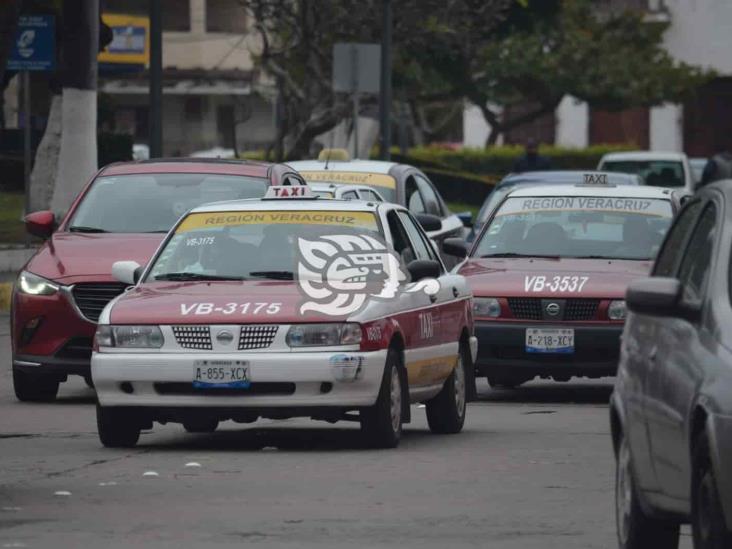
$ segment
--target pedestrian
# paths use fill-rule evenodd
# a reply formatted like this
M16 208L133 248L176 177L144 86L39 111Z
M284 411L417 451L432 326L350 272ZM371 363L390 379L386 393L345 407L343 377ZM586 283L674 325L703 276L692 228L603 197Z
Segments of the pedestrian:
M701 180L698 184L697 189L710 183L724 179L732 179L732 154L725 151L715 155L708 160L703 171Z
M548 170L551 169L551 163L549 159L538 154L538 143L534 138L529 138L525 145L525 153L522 157L518 158L514 164L512 172L517 173Z

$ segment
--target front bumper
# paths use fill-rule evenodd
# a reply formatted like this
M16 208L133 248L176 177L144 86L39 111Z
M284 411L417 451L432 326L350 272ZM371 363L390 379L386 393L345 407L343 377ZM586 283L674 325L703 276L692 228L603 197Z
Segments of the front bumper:
M515 322L485 322L477 321L475 327L475 332L478 339L478 357L476 363L476 375L487 376L493 374L517 374L523 377L546 376L575 376L598 377L615 375L618 363L622 325L554 324ZM571 354L548 354L526 353L525 348L525 336L527 328L573 328L575 332L575 352Z
M324 407L356 408L374 405L379 392L386 360L387 350L371 352L334 351L330 352L214 353L205 357L188 353L94 353L92 357L92 376L100 405L107 406L153 407L250 408ZM192 384L194 361L198 358L245 361L249 363L250 389L233 390L217 389L195 389ZM360 375L353 381L338 381L331 358L344 354L361 359Z

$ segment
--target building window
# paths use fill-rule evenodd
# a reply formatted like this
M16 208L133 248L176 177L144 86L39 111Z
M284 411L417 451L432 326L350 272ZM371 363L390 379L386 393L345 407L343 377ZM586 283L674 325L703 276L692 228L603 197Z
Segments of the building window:
M246 29L246 11L241 2L237 0L206 0L206 32L236 33L243 33Z
M186 97L184 104L184 113L186 121L195 122L202 120L204 107L203 102L203 97L195 95Z
M164 31L190 31L191 26L190 9L189 0L161 0L162 20L162 26Z

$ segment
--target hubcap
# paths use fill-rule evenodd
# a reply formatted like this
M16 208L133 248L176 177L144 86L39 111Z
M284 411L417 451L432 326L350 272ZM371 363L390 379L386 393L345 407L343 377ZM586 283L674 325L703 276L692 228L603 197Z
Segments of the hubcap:
M465 395L465 374L463 366L462 357L459 355L456 367L454 371L454 397L458 416L462 418L465 411L466 400Z
M395 433L399 431L401 424L401 399L402 399L399 375L396 368L392 368L391 377L390 408L392 428Z
M623 438L618 456L616 479L616 509L618 536L623 546L627 543L629 534L631 510L632 506L632 476L630 468L630 453L627 444Z

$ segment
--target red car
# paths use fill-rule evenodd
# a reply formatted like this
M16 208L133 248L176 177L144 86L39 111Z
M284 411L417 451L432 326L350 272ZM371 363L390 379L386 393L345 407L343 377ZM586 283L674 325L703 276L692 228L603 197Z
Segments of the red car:
M235 199L262 197L270 185L305 185L301 177L287 166L241 161L174 159L115 164L101 169L79 195L64 218L58 224L51 211L34 212L26 217L26 227L31 234L48 239L25 265L14 286L11 316L13 380L16 397L24 401L46 401L55 399L59 385L70 375L83 376L91 385L90 364L93 337L99 315L107 303L125 290L126 286L113 279L111 272L112 264L121 259L134 259L144 265L154 253L168 231L184 213L204 203Z
M599 377L615 375L619 353L619 341L626 313L624 297L628 284L634 279L646 276L672 218L674 206L670 190L660 188L588 184L584 185L549 185L519 188L509 193L485 225L460 271L467 279L474 294L474 313L479 344L475 375L486 377L492 386L515 387L538 376L566 382L573 376Z

